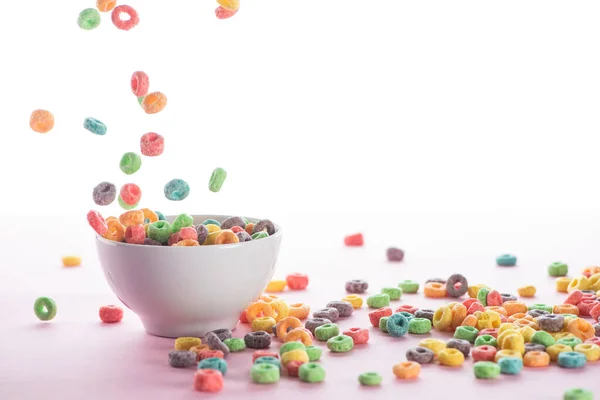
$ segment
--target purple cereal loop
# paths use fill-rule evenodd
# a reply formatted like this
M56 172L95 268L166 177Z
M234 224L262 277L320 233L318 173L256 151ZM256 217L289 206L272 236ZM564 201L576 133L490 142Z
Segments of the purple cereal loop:
M267 332L263 331L258 331L254 332L250 332L244 336L244 341L247 348L256 349L264 349L270 347L271 343L271 336Z
M230 229L235 226L238 226L242 228L245 228L246 224L243 218L242 218L238 216L233 216L226 219L222 222L220 227L222 231L223 230Z
M152 239L148 238L147 238L145 239L144 240L144 245L155 246L163 246L163 244L162 243Z
M404 251L398 248L392 247L391 247L387 249L386 253L388 261L393 262L399 262L403 260L404 256Z
M216 330L210 331L218 336L218 338L222 341L226 340L227 339L232 338L232 331L228 329L218 329Z
M169 366L176 368L183 368L190 367L196 365L197 361L197 356L195 352L191 351L186 351L174 350L169 352L168 356Z
M211 350L219 350L223 352L224 356L227 356L230 352L229 347L224 344L214 332L210 332L206 333L205 338L206 342Z
M471 347L471 343L468 341L463 339L459 339L453 338L454 339L450 339L447 343L447 348L453 348L459 350L466 357L468 357L470 353Z
M330 301L326 306L326 308L334 308L338 311L339 315L339 317L348 317L353 314L354 309L351 303L344 301Z
M367 282L363 280L358 279L356 280L351 280L346 282L345 286L345 290L350 293L361 294L365 292L368 288L368 284Z
M239 242L245 242L252 241L252 237L244 230L243 231L237 232L236 234L237 238L238 236Z
M337 309L335 308L324 308L313 312L313 318L324 318L330 320L330 321L335 323L339 318L339 313Z
M206 226L202 224L199 224L195 226L198 236L198 242L201 246L203 244L208 236L208 230Z
M105 206L111 204L115 200L117 192L117 188L114 184L107 182L102 182L96 186L93 190L93 199L96 204L101 206Z
M314 332L317 327L327 324L331 324L333 322L332 321L326 318L313 318L311 319L307 319L305 323L305 328L308 329L314 336Z
M467 293L468 289L468 284L467 280L463 275L459 274L453 274L447 279L446 284L446 291L450 297L458 298ZM455 285L460 282L460 285L457 289Z
M274 225L270 220L266 219L264 220L258 221L254 226L252 232L253 234L258 232L265 231L271 236L275 233L275 229Z

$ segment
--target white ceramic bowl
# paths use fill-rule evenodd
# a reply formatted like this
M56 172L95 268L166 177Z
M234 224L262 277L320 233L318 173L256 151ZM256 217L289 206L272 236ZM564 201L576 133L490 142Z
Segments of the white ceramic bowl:
M113 242L97 236L96 242L99 259L109 286L123 303L127 307L139 316L147 332L153 335L172 338L184 336L203 337L206 332L222 328L234 329L241 313L248 305L259 297L273 276L282 236L280 227L276 226L276 233L270 237L254 241L236 244L184 247L135 245ZM214 215L194 215L195 225L209 218L222 221L228 216ZM258 220L249 218L252 223ZM166 217L171 222L173 217Z

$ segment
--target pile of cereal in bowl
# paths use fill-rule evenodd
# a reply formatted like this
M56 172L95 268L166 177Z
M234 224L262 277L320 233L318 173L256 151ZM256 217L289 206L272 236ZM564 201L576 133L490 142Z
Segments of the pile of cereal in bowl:
M267 218L254 223L243 217L237 216L228 217L221 222L214 219L207 219L201 222L195 220L191 215L185 214L178 215L170 222L159 212L145 208L143 209L126 211L117 218L112 216L104 219L98 211L90 211L87 216L88 222L97 234L108 240L140 245L163 246L191 246L232 244L262 239L274 235L277 227Z

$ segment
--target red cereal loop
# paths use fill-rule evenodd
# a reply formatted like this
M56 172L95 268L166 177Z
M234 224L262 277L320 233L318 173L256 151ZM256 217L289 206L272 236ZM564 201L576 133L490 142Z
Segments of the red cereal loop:
M395 309L396 314L397 313L400 312L407 312L414 315L417 310L418 312L419 308L411 305L402 305Z
M379 327L379 322L382 317L388 317L392 315L393 313L391 308L389 307L384 307L373 311L368 314L371 324L375 327Z
M583 293L582 296L581 300L596 300L597 296L595 294L589 293Z
M484 312L485 310L484 306L480 303L479 302L475 302L471 304L471 305L468 309L468 314L473 314L477 311L479 311Z
M125 239L126 243L135 244L143 244L146 237L145 227L142 225L134 225L127 227L125 234Z
M344 244L347 246L363 246L364 242L363 236L361 232L356 234L350 235L345 237L344 240Z
M577 289L569 293L569 294L563 303L566 304L576 305L582 300L583 296L583 292L581 290Z
M274 352L266 350L258 350L253 353L252 362L254 363L258 358L263 357L273 357L278 359L280 355L276 352Z
M474 298L467 298L469 299L465 299L462 303L467 309L474 303L480 303L478 299Z
M223 377L222 373L218 370L214 369L200 369L195 372L194 379L194 390L202 392L213 393L221 391L223 387L224 383Z
M115 305L109 305L100 307L99 312L99 316L103 323L116 323L121 321L123 317L123 309Z
M473 348L471 354L474 361L494 361L495 357L497 351L495 347L486 345L480 346Z
M130 183L123 185L120 191L120 196L124 203L130 206L134 206L138 204L141 198L142 193L140 188L137 185Z
M204 350L199 353L199 357L201 361L207 358L219 358L223 359L224 358L224 354L222 351L218 350Z
M239 226L233 226L230 230L234 233L238 233L242 231L246 231L244 229Z
M294 361L290 361L287 365L287 368L288 376L293 377L298 377L299 369L302 364L304 364L304 361L296 360L292 360Z
M91 210L87 215L87 219L89 224L94 230L97 234L102 236L107 232L108 228L107 224L103 217L101 216L99 212Z
M577 305L577 306L579 310L579 316L590 316L590 313L593 308L599 303L594 300L590 299L580 301Z
M158 156L162 154L164 150L164 137L154 132L150 132L145 134L141 137L140 144L142 154L149 157L153 157Z
M236 14L239 9L235 10L228 10L220 6L215 9L215 14L218 19L226 19L231 17Z
M343 334L352 338L355 345L362 344L366 344L369 340L369 332L367 329L361 328L351 328L344 331Z
M598 321L598 319L600 316L600 303L596 302L597 304L593 307L590 310L590 316L595 320L593 321Z
M172 234L171 235L168 240L168 245L171 246L172 246L178 243L183 240L181 234L178 232Z
M488 293L487 298L487 305L490 306L501 306L503 301L501 296L499 292L495 290L493 290Z
M478 336L486 335L490 335L497 339L498 335L498 329L496 328L486 328L488 329L484 329L478 332Z
M148 92L149 88L149 79L148 75L144 72L140 71L137 71L132 74L131 81L131 87L133 94L137 97L145 96Z
M308 275L299 273L293 273L286 276L287 287L291 290L304 290L308 286L309 280Z
M198 234L197 230L193 227L183 227L179 232L179 234L182 240L198 240Z
M249 322L247 318L246 311L245 309L240 315L239 320L241 323L248 324Z
M586 340L585 339L585 343L590 343L595 344L600 346L600 337L593 337Z
M114 8L112 12L111 17L113 24L119 29L127 31L131 29L136 26L139 22L139 16L136 10L130 6L126 5L122 5ZM126 20L121 19L121 14L127 14L130 18Z

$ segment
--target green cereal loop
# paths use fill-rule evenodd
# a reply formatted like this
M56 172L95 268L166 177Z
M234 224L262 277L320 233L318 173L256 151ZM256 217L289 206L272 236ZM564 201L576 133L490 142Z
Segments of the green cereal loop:
M148 237L159 242L163 243L167 243L169 238L171 234L171 225L166 221L159 220L149 225L148 230Z
M96 28L100 25L101 19L100 14L97 9L93 8L88 8L80 12L77 22L79 27L84 30L91 30Z
M245 224L247 225L247 224L251 223L246 217L242 217L242 220L243 218Z
M375 372L365 372L367 373L360 374L358 378L360 384L364 386L376 386L381 384L382 380L382 379L381 375Z
M307 346L305 350L309 358L310 363L311 362L320 360L320 359L322 355L322 349L318 347L314 346Z
M565 345L570 347L573 348L577 345L583 343L583 342L580 338L576 337L563 337L565 338L558 339L555 343Z
M280 378L280 369L275 365L267 363L261 363L257 364L254 364L251 369L251 378L254 383L263 384L268 384L277 382Z
M490 289L486 287L481 287L483 288L480 288L477 294L477 300L485 307L487 307L487 297L490 291Z
M251 235L252 240L256 240L266 238L269 236L267 232L265 231L259 231L261 232L257 232Z
M379 328L382 332L387 333L389 333L387 329L387 319L388 321L389 317L381 317L379 321Z
M327 342L327 346L330 351L334 353L344 353L352 350L354 346L354 342L352 338L348 336L344 335L341 335L330 338Z
M280 356L287 352L300 349L302 350L306 350L306 346L303 343L295 341L297 342L289 342L285 343L280 347L279 352Z
M128 175L131 175L138 171L141 168L142 160L140 155L136 153L132 152L126 152L122 157L119 165L122 172Z
M312 362L308 362L310 363L305 363L300 366L299 371L299 377L301 381L309 383L313 383L322 382L325 378L325 370L320 364Z
M231 352L238 352L244 350L246 347L244 339L238 338L228 338L223 341L224 344L228 347Z
M331 324L326 324L319 326L315 329L314 334L315 338L320 341L326 341L333 337L338 336L340 331L338 324L329 323Z
M577 388L573 388L575 389L570 389L565 392L563 398L563 400L593 400L593 393L590 391L585 389Z
M133 205L129 205L124 202L120 195L118 197L118 203L123 209L127 210L131 210L137 207L139 203L137 203Z
M455 330L454 337L454 338L459 339L461 339L469 341L470 343L474 343L477 337L477 335L479 331L477 328L470 326L460 326Z
M481 379L494 379L500 375L501 369L499 365L493 362L485 361L481 361L475 363L473 367L474 373L476 378Z
M137 98L139 105L141 106L143 102L145 96L141 96Z
M401 288L390 287L386 287L381 289L381 293L383 294L387 294L390 298L390 300L399 300L401 297L403 292Z
M212 173L212 174L209 181L209 190L212 192L219 192L227 176L227 172L222 168L216 168Z
M425 334L430 332L432 328L432 323L429 319L425 318L413 318L409 319L408 332L412 334Z
M384 307L389 306L390 302L390 298L388 294L375 294L377 295L369 296L367 299L367 303L368 307L372 308L377 309Z
M556 342L554 338L548 332L544 331L537 331L532 335L531 339L531 343L544 345L545 347L549 347L555 344Z
M565 319L568 318L580 318L577 315L573 314L561 314Z
M548 266L548 271L549 275L555 277L559 277L566 276L568 273L568 266L566 263L560 262L554 262Z
M483 346L488 346L497 347L497 340L494 336L485 334L487 335L481 335L476 338L474 343L474 347Z
M419 287L419 283L415 281L411 280L404 280L398 284L398 287L402 289L403 293L409 293L413 294L418 292Z
M553 308L554 307L543 304L537 303L539 304L533 304L528 306L528 311L535 310L541 310L546 311L549 313L553 313Z
M193 217L187 214L179 214L175 219L172 224L172 233L174 233L179 232L182 228L186 227L190 227L193 226L194 221Z
M47 297L39 297L34 303L33 309L37 318L43 321L49 321L53 319L56 315L57 311L57 307L55 302L51 298Z

